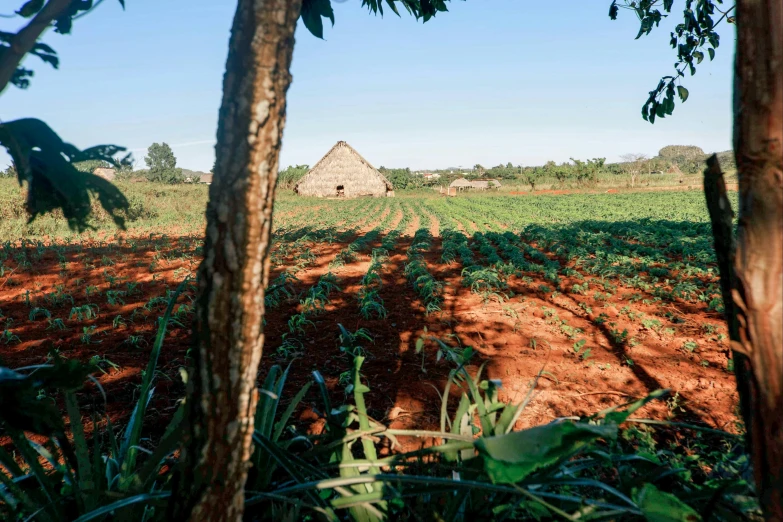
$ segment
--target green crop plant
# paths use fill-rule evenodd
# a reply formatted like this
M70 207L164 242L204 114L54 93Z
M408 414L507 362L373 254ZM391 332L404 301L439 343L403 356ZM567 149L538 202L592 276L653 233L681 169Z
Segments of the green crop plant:
M140 335L129 335L127 339L122 344L127 344L133 347L138 348L144 344L148 344L146 340Z
M89 364L94 367L100 370L102 373L107 374L106 368L110 368L118 372L120 369L119 365L116 364L105 357L106 356L95 355L90 358Z
M683 344L683 349L687 351L692 353L693 352L698 348L698 344L694 341L688 341Z
M364 328L360 328L354 332L347 329L341 324L338 324L339 334L339 351L348 355L352 358L359 357L367 357L367 352L363 345L366 342L373 342L370 332Z
M307 318L307 315L303 313L299 313L291 316L288 321L288 327L290 334L294 334L305 335L306 333L305 327L310 326L315 326L313 322Z
M644 319L642 322L642 327L646 329L652 330L658 332L662 329L662 324L659 320L655 319Z
M463 285L471 289L473 293L481 294L485 292L497 292L506 288L507 284L505 278L493 267L479 268L474 266L472 267L467 267L462 270Z
M577 294L586 295L589 289L589 282L585 282L581 284L576 284L572 285L571 292Z
M610 339L614 344L618 345L622 345L626 343L628 339L629 334L627 329L619 330L613 328L609 330L609 335Z
M80 306L74 307L71 308L68 319L71 320L75 319L79 321L83 321L92 319L96 318L99 311L99 307L94 304L85 304Z
M127 292L118 290L107 290L105 294L108 304L112 306L126 304L123 298L127 296Z
M81 336L80 337L80 342L87 345L91 344L100 343L100 341L92 341L92 337L95 333L96 329L96 325L88 326L83 327Z
M282 273L278 276L270 283L265 291L264 300L265 307L268 309L275 308L284 302L290 299L294 296L294 290L293 285L297 280L294 275L286 271Z
M48 309L39 307L35 307L29 312L28 317L28 321L34 321L40 317L42 318L51 319L51 313Z
M47 293L43 295L45 301L51 306L56 307L65 305L67 303L73 304L74 300L70 293L66 292L64 285L60 284L55 286L54 291Z
M22 341L18 336L14 334L9 330L5 328L0 335L0 342L6 345L13 343L18 343Z
M166 307L169 301L166 296L154 296L149 299L146 304L142 307L150 312L161 309Z
M383 299L379 295L377 289L371 289L373 290L365 291L361 290L358 295L360 313L365 319L369 319L373 317L380 319L386 319L388 312L384 305Z
M404 269L404 274L424 303L425 313L429 314L441 311L441 307L443 300L443 283L435 279L428 270L423 254L431 248L432 237L428 229L418 229L413 238L412 243L407 252L407 262Z
M64 321L60 318L56 318L52 319L47 319L47 330L65 330L66 328Z
M298 339L289 333L283 334L282 343L276 350L276 353L280 356L286 358L291 358L304 352L304 345L301 340Z

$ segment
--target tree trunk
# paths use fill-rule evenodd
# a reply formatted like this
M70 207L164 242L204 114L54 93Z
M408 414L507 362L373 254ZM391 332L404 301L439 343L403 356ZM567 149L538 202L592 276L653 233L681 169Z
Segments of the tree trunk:
M742 395L743 412L748 432L758 490L767 520L783 521L783 0L738 0L737 5L737 51L735 60L734 131L734 146L739 177L739 218L733 299L739 327L738 338L732 342L732 349L748 359L747 382L742 382L742 368L738 369L738 387Z
M244 487L248 471L257 398L256 378L263 345L262 318L264 313L263 296L268 277L272 211L285 113L296 22L300 14L301 0L239 0L231 33L217 136L215 176L210 188L204 258L198 272L198 293L194 326L193 368L189 376L186 418L180 464L175 480L169 514L171 520L216 521L241 520L244 507Z

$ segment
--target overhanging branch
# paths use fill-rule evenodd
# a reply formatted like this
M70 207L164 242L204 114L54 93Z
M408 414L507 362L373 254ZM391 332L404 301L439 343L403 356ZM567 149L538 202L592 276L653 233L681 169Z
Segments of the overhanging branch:
M10 47L0 57L0 94L4 90L13 77L17 68L27 53L32 50L41 34L51 25L52 21L56 19L69 7L71 0L49 0L46 4L27 25L16 34L10 42Z

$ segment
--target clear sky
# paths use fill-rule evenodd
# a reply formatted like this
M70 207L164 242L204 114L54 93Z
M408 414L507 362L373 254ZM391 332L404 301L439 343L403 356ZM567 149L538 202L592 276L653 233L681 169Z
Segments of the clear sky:
M703 63L694 77L686 79L691 98L670 117L650 125L639 116L642 103L661 75L671 73L676 53L667 45L675 16L647 37L634 40L639 25L632 12L622 10L620 20L612 22L607 16L610 0L564 0L556 3L527 0L474 0L450 2L450 10L424 24L407 15L374 17L355 0L334 4L336 21L319 41L298 24L281 164L313 164L338 140L346 140L376 167L438 168L506 163L533 165L576 158L607 157L610 162L631 151L653 155L667 144L693 144L709 152L731 147L731 94L734 27L722 28L723 42L713 63ZM80 147L112 142L132 149L140 169L148 145L162 140L172 145L180 167L207 171L213 164L215 135L229 31L235 3L227 0L127 0L125 12L115 0L109 0L74 25L73 34L64 36L49 32L42 40L56 48L62 61L58 72L30 57L25 64L36 72L26 92L9 86L0 97L1 118L36 117L47 121L62 137ZM0 30L17 30L20 20L0 19ZM0 164L9 163L3 153Z

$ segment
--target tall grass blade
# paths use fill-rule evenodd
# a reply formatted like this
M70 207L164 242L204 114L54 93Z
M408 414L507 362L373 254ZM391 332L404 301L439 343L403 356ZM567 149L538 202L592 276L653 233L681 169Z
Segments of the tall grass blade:
M130 477L135 469L138 452L137 446L140 440L142 427L147 407L152 395L152 387L158 360L167 328L175 303L187 285L189 277L182 281L171 295L164 314L159 320L158 331L147 367L144 373L143 380L139 397L124 435L118 458L120 462L120 473L119 488L124 491L132 484Z

